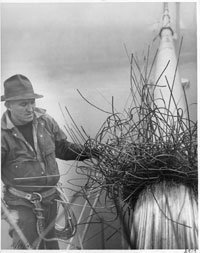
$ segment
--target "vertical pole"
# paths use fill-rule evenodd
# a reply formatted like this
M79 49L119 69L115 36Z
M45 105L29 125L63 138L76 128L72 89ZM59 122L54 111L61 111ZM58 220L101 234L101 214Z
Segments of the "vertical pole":
M177 184L170 182L162 181L161 183L153 185L151 189L145 189L140 195L137 201L134 211L134 219L131 234L131 241L135 243L137 249L175 249L180 248L184 249L188 247L194 249L198 249L197 240L197 231L198 223L197 200L195 194L189 187L182 184ZM160 31L160 42L155 71L154 103L167 120L168 118L168 110L174 114L171 116L178 116L177 107L182 109L185 113L186 106L184 94L179 75L178 68L178 62L174 45L173 38L174 33L171 27L170 18L168 7L168 3L163 3L163 12L162 27ZM165 126L166 122L163 122L163 129ZM171 123L167 121L169 125Z
M174 33L171 27L170 14L169 16L168 4L164 2L163 17L163 23L162 27L160 31L160 42L155 70L155 84L156 86L154 90L154 101L158 108L168 108L172 112L176 115L176 107L175 103L172 98L172 95L175 100L178 107L183 109L184 112L186 108L184 92L181 83L179 75L178 66L178 61L175 50L174 41L173 37ZM163 109L163 113L167 112ZM166 70L163 72L164 68ZM169 88L168 86L169 83Z
M177 36L176 41L176 51L178 51L179 44L180 40L180 2L176 2L175 4L176 12L176 32Z

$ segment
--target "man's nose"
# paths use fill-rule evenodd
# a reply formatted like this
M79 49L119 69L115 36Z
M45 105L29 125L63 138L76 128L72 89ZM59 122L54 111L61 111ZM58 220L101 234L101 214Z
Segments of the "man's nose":
M33 112L34 110L34 105L30 104L28 104L26 108L27 111L29 112Z

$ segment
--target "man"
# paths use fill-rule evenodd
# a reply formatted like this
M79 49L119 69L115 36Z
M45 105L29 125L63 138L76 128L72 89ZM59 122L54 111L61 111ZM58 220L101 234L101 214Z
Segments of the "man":
M54 226L57 213L57 203L54 198L58 198L56 186L60 178L56 158L67 160L77 160L82 161L89 158L83 150L82 146L68 142L65 134L59 127L55 120L45 113L45 110L36 107L35 100L44 97L41 95L35 94L31 83L28 78L20 74L11 77L4 82L5 95L1 97L1 101L5 101L6 111L2 116L1 129L1 134L2 180L4 184L4 200L10 212L15 214L19 230L25 236L26 242L23 241L16 229L11 225L10 234L13 240L13 248L20 249L27 248L52 249L59 249L57 240L41 240L40 233L46 229L45 238L55 238L55 231Z

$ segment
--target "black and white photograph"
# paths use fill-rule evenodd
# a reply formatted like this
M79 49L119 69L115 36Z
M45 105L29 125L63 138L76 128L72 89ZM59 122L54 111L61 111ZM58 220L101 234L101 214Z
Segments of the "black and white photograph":
M197 137L198 129L197 119L198 105L198 37L200 9L198 1L141 2L137 1L105 1L2 1L0 5L1 13L1 251L8 250L167 250L182 250L179 252L196 252L199 248L198 223L198 141Z

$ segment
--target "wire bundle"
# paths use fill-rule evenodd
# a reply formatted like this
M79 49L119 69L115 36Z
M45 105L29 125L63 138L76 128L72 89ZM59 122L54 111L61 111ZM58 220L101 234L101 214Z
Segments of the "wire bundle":
M190 120L189 110L185 90L184 92L187 108L185 112L178 105L166 77L166 85L170 92L170 103L175 105L172 112L172 106L165 103L164 95L161 95L162 106L159 107L153 95L154 90L157 85L149 81L150 75L145 67L145 77L142 71L133 55L132 54L131 65L131 102L127 109L122 113L115 112L114 99L112 101L112 111L101 128L98 132L95 138L88 138L85 144L86 150L97 150L98 154L98 162L91 160L92 164L91 171L100 171L103 176L96 179L101 187L105 186L111 194L111 198L119 196L125 200L133 203L132 198L136 198L142 189L147 186L165 180L188 185L197 192L198 183L197 160L197 123ZM140 74L136 74L133 70L133 61L135 61L136 68ZM150 71L152 70L152 65Z
M89 139L85 144L88 149L98 149L100 155L98 162L93 164L95 170L101 172L110 188L119 188L120 185L125 193L125 197L132 196L136 189L140 189L144 186L158 182L162 180L170 180L190 185L197 190L197 145L196 141L197 135L197 126L190 121L190 128L188 128L184 118L179 117L173 124L168 124L166 129L161 129L162 121L162 116L158 110L151 110L149 107L148 118L145 116L139 118L135 123L131 113L128 114L126 119L120 119L119 115L114 114L108 118L103 128L96 139ZM175 119L171 114L171 121ZM102 143L105 138L107 143Z
M78 91L82 98L86 100L90 105L103 112L109 114L102 126L93 139L88 135L83 127L79 129L66 108L67 111L74 124L73 129L67 129L71 134L73 141L80 143L84 142L85 151L90 156L96 156L97 159L92 159L85 161L83 165L77 165L76 170L79 175L86 176L85 190L105 197L104 203L114 203L114 208L120 220L124 235L130 248L134 248L137 236L135 230L141 229L141 231L146 231L146 224L143 219L147 212L146 208L152 207L163 217L162 226L168 224L170 228L180 220L184 231L186 231L182 221L186 217L184 211L181 219L178 211L182 211L182 202L178 201L176 212L171 215L171 209L166 209L168 196L172 204L178 194L183 200L185 206L188 206L184 200L185 193L189 189L195 197L191 200L196 203L197 199L198 186L197 151L197 122L190 120L189 106L187 102L186 92L183 87L186 109L180 107L173 93L173 87L175 83L170 83L165 75L165 81L162 85L168 88L170 96L168 105L162 93L159 99L154 99L154 92L158 85L158 80L164 75L169 63L167 63L163 71L155 82L151 82L151 75L157 54L158 50L154 57L152 64L149 69L149 52L144 58L144 67L141 67L136 58L132 53L130 61L130 95L123 112L119 113L116 109L114 103L114 99L112 96L111 112L106 111L91 103ZM154 221L154 215L148 218L152 221L153 226L156 231L160 229L160 224L155 226ZM140 204L145 196L147 196L146 204L140 208ZM138 211L142 215L142 219L137 218L133 213ZM174 82L179 61L179 57L176 65L173 81ZM142 221L143 226L137 224L137 219ZM176 230L172 229L176 236L179 234ZM94 209L95 215L101 214ZM163 236L159 231L154 238L158 235ZM147 234L150 236L152 231L149 230ZM91 198L86 197L89 204ZM164 233L164 239L169 238ZM194 217L190 212L189 217ZM171 198L171 192L175 195ZM146 241L151 243L151 239Z

